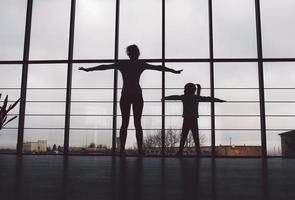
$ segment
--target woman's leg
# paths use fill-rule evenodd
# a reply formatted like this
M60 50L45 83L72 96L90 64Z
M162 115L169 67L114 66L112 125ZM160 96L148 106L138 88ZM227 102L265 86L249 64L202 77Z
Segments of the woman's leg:
M127 131L129 123L130 113L131 102L130 101L128 97L128 96L122 94L120 101L120 106L122 118L122 123L120 131L120 153L124 154L125 152L125 147L127 135Z
M143 133L142 129L141 120L142 115L143 107L144 104L142 95L137 95L133 100L133 105L134 123L136 131L136 137L138 146L138 150L141 155L143 152Z
M196 118L197 119L192 120L192 133L195 144L196 152L197 152L197 156L201 156L200 142L199 139L199 132L198 123L198 119Z
M190 130L190 126L188 125L190 125L188 119L185 119L184 117L183 122L182 131L181 136L179 149L177 154L179 155L183 155L182 154L184 147L188 134L189 130Z

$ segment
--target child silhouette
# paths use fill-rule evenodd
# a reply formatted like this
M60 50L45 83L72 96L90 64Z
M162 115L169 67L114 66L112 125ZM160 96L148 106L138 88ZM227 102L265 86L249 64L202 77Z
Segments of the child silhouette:
M196 88L195 84L191 83L187 83L184 88L184 95L175 95L167 96L162 100L181 100L183 104L183 121L181 137L179 149L177 153L178 157L183 155L183 149L190 129L192 131L193 139L194 139L197 156L200 157L202 153L201 152L199 138L199 133L198 122L199 114L198 112L199 102L224 102L226 101L216 98L200 96L201 91L201 87L200 84L196 84L198 89L197 90L197 94L195 94L196 90Z

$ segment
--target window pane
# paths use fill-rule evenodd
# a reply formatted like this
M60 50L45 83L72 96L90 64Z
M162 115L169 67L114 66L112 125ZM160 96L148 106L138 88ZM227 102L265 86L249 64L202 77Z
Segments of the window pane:
M166 85L165 96L174 95L184 95L184 88L185 84L189 82L201 84L202 88L201 93L202 96L210 96L210 89L209 91L210 84L210 74L209 67L208 63L168 63L167 66L176 69L183 69L183 72L179 75L174 74L170 73L166 73ZM199 137L201 145L201 149L204 155L211 155L211 149L209 146L211 142L210 137L211 139L210 131L211 127L210 112L210 104L205 102L199 104L199 113L200 117L198 118L199 132ZM166 119L165 123L166 129L166 137L169 137L171 133L170 128L173 134L175 132L179 139L183 122L182 111L183 113L183 106L181 101L165 101L166 111ZM195 148L192 136L190 131L187 141L186 147L184 150L184 155L196 155ZM175 149L171 147L166 149L168 154L175 154L179 145L179 140L175 146ZM169 145L169 140L165 142Z
M23 54L24 36L25 29L26 11L27 4L26 0L18 1L20 0L11 0L7 1L3 0L0 3L0 28L1 26L0 35L0 60L18 60L22 59Z
M207 156L211 154L211 147L210 149L211 141L211 135L210 128L211 130L210 116L204 116L200 115L198 119L199 131L199 137L202 153ZM172 146L170 142L170 147L176 147L175 148L167 148L166 151L170 154L175 154L179 145L180 139L183 120L184 119L180 116L166 116L166 135L167 139L171 137L171 130L173 136L174 134L177 138L177 144L174 146ZM186 142L186 147L184 150L184 155L194 155L196 154L195 150L195 146L191 131L190 131L187 138Z
M295 57L295 41L294 37L295 33L295 28L290 24L294 24L295 20L295 12L294 14L295 1L291 0L278 1L276 0L261 0L261 11L262 27L262 31L263 53L264 57Z
M99 114L95 116L90 116L85 114L84 116L72 116L71 119L71 128L76 129L80 128L87 129L111 129L112 127L112 116L100 116Z
M75 39L74 58L84 59L89 58L95 59L102 58L114 58L114 49L115 27L115 0L79 0L76 4L76 10Z
M156 131L155 130L161 129L161 89L162 83L161 79L162 77L162 73L158 71L146 70L141 76L140 80L140 84L142 88L142 92L144 100L142 123L143 132L144 138L148 134L154 134ZM137 145L135 133L134 119L133 112L133 107L130 113L131 114L129 123L127 139L126 144L127 153L132 154L137 153ZM118 101L118 107L117 114L118 112L117 125L117 137L119 137L119 130L121 126L122 119L120 106ZM118 89L118 96L120 100L123 83L121 73L119 73L118 86L121 89ZM151 64L159 65L159 63L153 63Z
M166 88L184 88L185 84L190 82L195 83L201 84L202 88L209 88L210 86L210 71L209 64L207 63L166 63L166 66L177 70L179 69L183 69L182 73L180 74L166 73Z
M20 89L21 85L22 66L20 65L0 65L0 85L1 91L6 88L7 89ZM14 96L17 94L13 95ZM4 95L3 93L2 95Z
M17 135L17 128L13 129L2 129L0 135L0 152L3 153L16 153Z
M261 148L261 140L260 131L251 131L243 130L235 131L237 130L231 131L227 130L225 131L216 131L216 155L219 156L233 156L231 157L238 156L261 156L262 149Z
M72 87L75 88L113 88L113 82L114 70L97 71L87 72L78 70L79 67L86 67L84 68L92 67L103 64L104 63L97 64L93 63L95 64L75 64L73 68L73 76Z
M54 153L52 150L53 145L60 146L59 151L62 152L61 147L63 146L64 128L64 122L66 90L66 86L67 64L39 64L37 65L29 65L27 89L27 96L25 124L24 143L24 152L29 153L35 152L36 153ZM39 151L37 147L41 148Z
M70 0L53 0L49 1L43 0L34 1L33 7L32 26L31 36L30 55L30 59L67 59L68 55L69 28L70 16Z
M111 145L112 134L113 104L113 82L114 70L87 72L77 70L81 65L84 67L93 67L101 64L75 64L73 68L72 93L70 135L70 151L73 153L101 153L101 151L109 152ZM85 150L92 142L96 148L92 147ZM85 143L85 137L87 140L87 146Z
M38 153L43 154L41 153L52 154L58 154L63 152L64 132L63 130L56 130L30 129L25 129L24 134L24 140L23 149L24 153Z
M170 0L166 2L166 31L166 58L209 58L209 38L208 15L208 0Z
M69 149L70 153L77 154L81 154L79 153L86 154L91 154L96 153L94 154L105 153L111 153L112 137L112 130L89 130L85 129L87 130L71 130L71 134L69 143Z
M238 57L257 57L257 51L256 34L255 11L255 0L213 0L213 10L214 50L215 57L227 57L231 58Z
M0 65L0 93L2 94L1 99L0 105L2 105L6 95L8 95L9 105L16 101L20 96L21 79L22 67L21 65ZM17 118L5 126L0 132L0 152L15 152L16 148L17 139L18 125L18 117ZM14 116L18 116L19 113L19 103L14 109L10 111L8 115L8 119L9 119Z
M294 129L295 118L294 117L295 113L294 111L295 107L294 96L294 86L295 84L294 77L291 75L295 72L294 63L264 63L264 78L266 90L265 89L266 111L267 144L268 150L268 155L277 155L281 156L281 139L278 134L289 131Z
M120 25L119 58L127 58L125 51L127 46L133 44L137 44L141 52L141 58L161 58L162 53L161 44L162 27L161 22L161 10L162 6L161 1L155 0L122 0L120 8Z
M261 156L260 123L260 111L257 68L257 63L217 63L215 66L215 97L228 101L223 103L215 103L216 113L216 145L219 145L217 151L217 155L222 156Z
M176 69L183 69L183 72L179 75L170 73L166 73L166 87L165 94L166 96L173 95L183 95L184 91L184 87L186 83L199 83L202 87L201 96L210 96L210 89L209 91L210 84L210 76L209 65L206 63L167 63L166 66ZM182 103L179 101L165 101L166 111L166 115L179 115L180 119L182 118ZM208 103L201 103L199 106L199 115L210 115L210 108ZM169 126L165 127L169 129Z

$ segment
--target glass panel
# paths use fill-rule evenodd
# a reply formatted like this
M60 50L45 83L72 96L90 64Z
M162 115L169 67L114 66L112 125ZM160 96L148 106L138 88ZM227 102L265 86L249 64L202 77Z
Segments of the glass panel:
M221 0L213 0L213 18L214 51L215 57L227 57L231 58L236 57L257 57L257 52L256 33L255 10L255 0Z
M0 93L2 94L1 99L0 105L2 105L6 95L8 95L9 105L14 103L20 97L21 77L22 69L21 65L0 65ZM16 148L17 139L18 125L18 117L17 118L8 124L1 130L0 131L0 152L10 153L15 152ZM19 111L19 103L14 109L10 111L8 115L8 119L9 119L14 116L18 116Z
M77 70L82 65L74 65L73 71L72 92L71 117L70 144L70 151L73 153L106 153L110 152L112 136L113 102L113 82L114 70L87 72ZM83 64L82 67L93 67L101 64ZM96 144L90 147L88 146L92 143ZM85 145L85 137L87 141Z
M84 129L86 130L71 130L70 145L69 149L70 153L77 154L97 154L101 153L105 154L107 153L111 153L112 137L112 130L90 130Z
M66 86L67 64L43 64L41 65L29 65L27 92L28 97L26 105L26 111L24 141L24 151L28 153L54 153L49 149L55 144L58 146L63 146L64 128L64 122L66 90ZM61 148L56 153L62 152ZM38 151L38 145L42 149Z
M25 129L24 134L24 140L23 149L24 153L43 154L59 154L63 153L64 131L62 130L52 130L46 129L48 130L38 129Z
M113 113L113 109L112 102L106 103L98 103L80 102L72 102L71 107L71 113L72 117L74 115L112 115Z
M1 90L5 88L9 88L14 89L12 88L20 89L21 84L22 66L20 65L0 65L0 86Z
M166 153L169 155L175 155L178 149L180 144L179 144L181 136L181 132L183 120L184 119L180 116L166 116L166 139ZM202 116L198 119L199 131L199 138L201 149L202 152L204 156L210 156L211 154L211 135L210 128L211 130L210 116L204 117L206 116ZM196 155L195 148L195 144L192 135L191 131L190 131L186 140L184 151L184 155ZM173 143L176 142L175 144Z
M43 0L35 1L34 0L33 9L31 37L30 55L30 59L67 59L68 55L69 28L70 18L70 0L53 0L49 1Z
M237 130L233 130L231 131L227 130L225 131L216 131L216 155L219 156L229 156L233 157L238 156L261 156L262 149L261 148L261 140L260 131Z
M171 58L209 58L209 38L208 15L208 0L184 0L180 1L176 0L170 0L166 2L166 31L166 57Z
M0 34L0 60L21 60L23 55L24 36L25 28L26 13L27 1L25 0L21 1L17 0L11 0L7 1L3 0L0 3L0 25L1 29Z
M217 63L215 66L215 86L216 88L215 97L228 101L224 103L215 103L216 111L216 127L217 131L216 136L216 145L219 145L217 151L223 152L218 156L261 156L260 123L260 111L257 68L257 63Z
M209 91L210 84L210 76L209 65L206 63L168 63L167 66L177 69L183 69L182 75L177 75L169 73L166 73L166 96L173 95L184 95L184 88L185 84L189 82L201 84L202 88L201 93L202 96L210 96L210 89ZM183 111L183 106L181 101L165 101L166 111L166 120L165 124L166 128L166 137L169 138L171 134L171 131L177 135L179 140L180 138L183 121L182 113ZM209 148L211 142L210 140L211 136L210 131L211 127L210 112L210 104L205 102L199 104L199 113L200 117L198 118L199 130L199 137L201 144L201 149L204 155L211 155L211 148ZM190 132L187 139L187 143L184 150L184 155L196 155L194 143L191 132ZM171 147L166 149L168 154L174 155L178 149L179 145L179 141L178 141L175 147ZM169 145L169 140L165 142Z
M166 63L166 66L177 70L179 69L183 69L182 73L180 74L166 73L166 88L184 88L185 84L189 82L201 84L202 88L209 88L210 86L210 71L209 64L205 63Z
M75 35L75 39L74 58L84 59L89 58L95 59L102 58L114 58L114 49L115 27L115 0L79 0L76 4L76 16Z
M95 64L96 63L92 64L74 64L73 71L73 76L72 87L75 88L81 88L79 89L86 88L113 88L113 82L114 70L97 71L87 72L81 71L77 69L80 67L86 67L84 68L92 67L100 65L105 63ZM111 92L113 91L108 91Z
M100 115L94 116L87 116L83 115L85 116L72 116L71 119L71 128L76 129L74 128L92 129L111 129L112 127L112 116L98 116Z
M166 96L173 95L183 95L184 89L185 84L189 82L201 84L202 88L201 95L204 96L209 96L210 91L209 90L210 82L210 78L209 67L207 63L179 63L177 64L173 63L169 63L168 66L172 68L178 69L182 68L183 72L179 75L168 73L166 73ZM173 115L178 115L178 121L176 116L174 120L167 118L166 123L166 128L169 128L169 126L177 124L177 128L182 126L182 110L183 104L179 101L165 101L166 105L166 116ZM208 103L199 103L199 115L210 115L210 107ZM207 119L201 119L203 120L210 124L210 121L207 121ZM178 123L174 123L177 119Z
M63 129L64 127L64 116L47 116L50 115L46 113L45 116L38 116L39 112L36 116L32 116L28 115L26 116L25 121L26 128L37 128L42 129L40 128L51 129L51 128L58 129Z
M155 133L154 129L161 129L161 89L162 83L161 81L162 73L158 71L147 70L143 72L143 73L140 79L140 83L142 90L144 101L142 122L143 132L144 137L150 133ZM128 154L133 154L137 153L137 144L135 135L133 113L131 108L130 116L129 127L125 149L126 148ZM118 101L118 107L117 114L118 112L117 125L117 136L119 139L119 128L120 130L122 120L120 106ZM121 73L119 73L118 86L121 89L118 89L118 95L119 100L120 100L123 83ZM158 63L151 63L154 65L161 65Z
M294 86L295 84L294 77L291 75L295 72L294 63L264 63L264 80L266 89L265 91L266 109L266 113L267 143L268 155L281 156L281 138L278 134L294 129L295 118L295 114L294 110L295 108L294 95Z
M2 129L0 132L0 153L16 153L17 139L17 132L18 132L17 128L13 128L15 129Z
M111 88L72 88L72 102L76 102L77 103L83 101L84 103L84 101L88 103L89 102L107 102L112 103L113 99L113 89ZM95 84L93 85L90 86L95 86Z
M295 57L295 41L294 37L295 33L295 29L292 25L295 21L295 15L294 10L295 2L292 0L276 1L278 0L261 0L261 11L262 27L262 31L263 53L264 57Z
M128 58L125 52L126 46L133 44L137 44L141 52L141 58L161 58L162 53L161 44L162 32L161 34L162 26L161 22L162 17L161 13L162 9L161 1L155 0L122 0L120 7L120 25L119 58Z
M147 130L150 129L161 129L161 116L142 116L142 128ZM130 118L129 125L128 129L135 129L133 115ZM117 128L120 128L122 119L120 118L122 117L118 117L117 121L120 126ZM147 131L144 131L144 135L145 133Z

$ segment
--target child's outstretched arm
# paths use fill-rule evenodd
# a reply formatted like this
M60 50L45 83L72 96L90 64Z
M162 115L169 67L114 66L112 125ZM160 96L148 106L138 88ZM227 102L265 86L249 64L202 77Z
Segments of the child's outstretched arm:
M115 64L111 64L107 65L105 64L93 67L88 68L80 67L79 70L86 71L86 72L93 71L102 70L117 69L118 67L118 65L114 63Z
M197 96L195 97L199 100L197 101L204 102L218 102L222 103L223 102L227 102L224 100L222 100L218 98L207 97L201 96Z
M182 96L180 95L173 95L169 96L165 96L162 100L182 100Z

